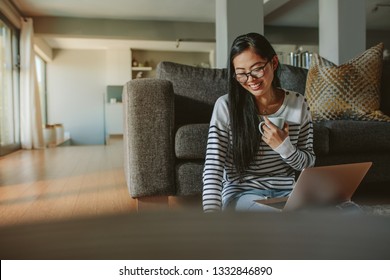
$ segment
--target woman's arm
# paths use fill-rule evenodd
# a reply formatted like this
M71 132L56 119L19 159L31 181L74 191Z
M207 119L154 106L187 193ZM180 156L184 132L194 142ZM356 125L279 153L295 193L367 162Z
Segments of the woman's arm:
M221 210L221 200L222 184L225 161L226 154L228 142L228 136L226 131L220 130L216 125L211 125L209 131L208 142L207 146L205 164L203 174L203 207L204 211Z
M223 176L229 140L227 128L227 122L228 116L227 105L226 101L219 99L216 103L210 125L206 153L205 163L203 173L203 208L205 212L217 211L221 210L221 206L222 202L221 197Z
M296 146L292 144L288 136L277 148L273 149L280 154L284 161L296 170L301 170L305 168L314 166L315 162L315 156L313 148L313 125L310 112L305 101L300 109L302 110L302 116L298 139Z

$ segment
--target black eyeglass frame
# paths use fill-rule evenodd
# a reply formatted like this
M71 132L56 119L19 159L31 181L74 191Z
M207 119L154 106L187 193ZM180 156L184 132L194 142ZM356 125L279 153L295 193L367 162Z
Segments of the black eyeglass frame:
M265 72L264 70L267 65L270 61L269 59L263 66L259 67L256 68L247 73L234 73L233 76L239 83L243 84L247 82L249 78L249 76L252 76L252 78L260 78L264 76ZM245 81L240 81L237 76L240 75L243 79L245 74L246 77ZM262 73L260 74L262 75L257 75L252 72L259 72L259 74Z

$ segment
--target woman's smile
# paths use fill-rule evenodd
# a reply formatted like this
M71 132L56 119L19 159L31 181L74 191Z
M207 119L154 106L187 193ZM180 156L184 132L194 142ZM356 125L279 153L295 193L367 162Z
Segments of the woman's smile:
M253 91L258 91L262 89L263 82L262 81L258 82L249 84L248 85L252 90Z

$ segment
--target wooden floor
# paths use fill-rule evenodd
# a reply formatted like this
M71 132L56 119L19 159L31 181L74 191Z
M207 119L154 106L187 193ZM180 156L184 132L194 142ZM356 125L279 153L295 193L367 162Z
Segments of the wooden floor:
M131 212L136 211L136 201L129 196L124 176L123 167L122 139L111 139L109 145L89 146L69 146L53 148L42 150L22 150L0 158L0 225L6 225L84 217Z

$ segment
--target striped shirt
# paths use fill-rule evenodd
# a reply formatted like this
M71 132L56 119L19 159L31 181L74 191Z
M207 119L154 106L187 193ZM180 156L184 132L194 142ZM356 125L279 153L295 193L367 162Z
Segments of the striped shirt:
M216 102L210 123L205 162L203 173L203 208L205 212L219 210L233 197L239 192L257 189L274 190L292 190L295 183L295 172L314 165L315 159L313 148L313 126L310 112L304 96L298 93L285 91L284 102L278 111L268 117L284 117L289 126L289 136L274 150L261 140L259 150L249 167L240 179L233 163L232 154L228 152L228 145L232 138L230 127L228 103L228 95L221 96Z

